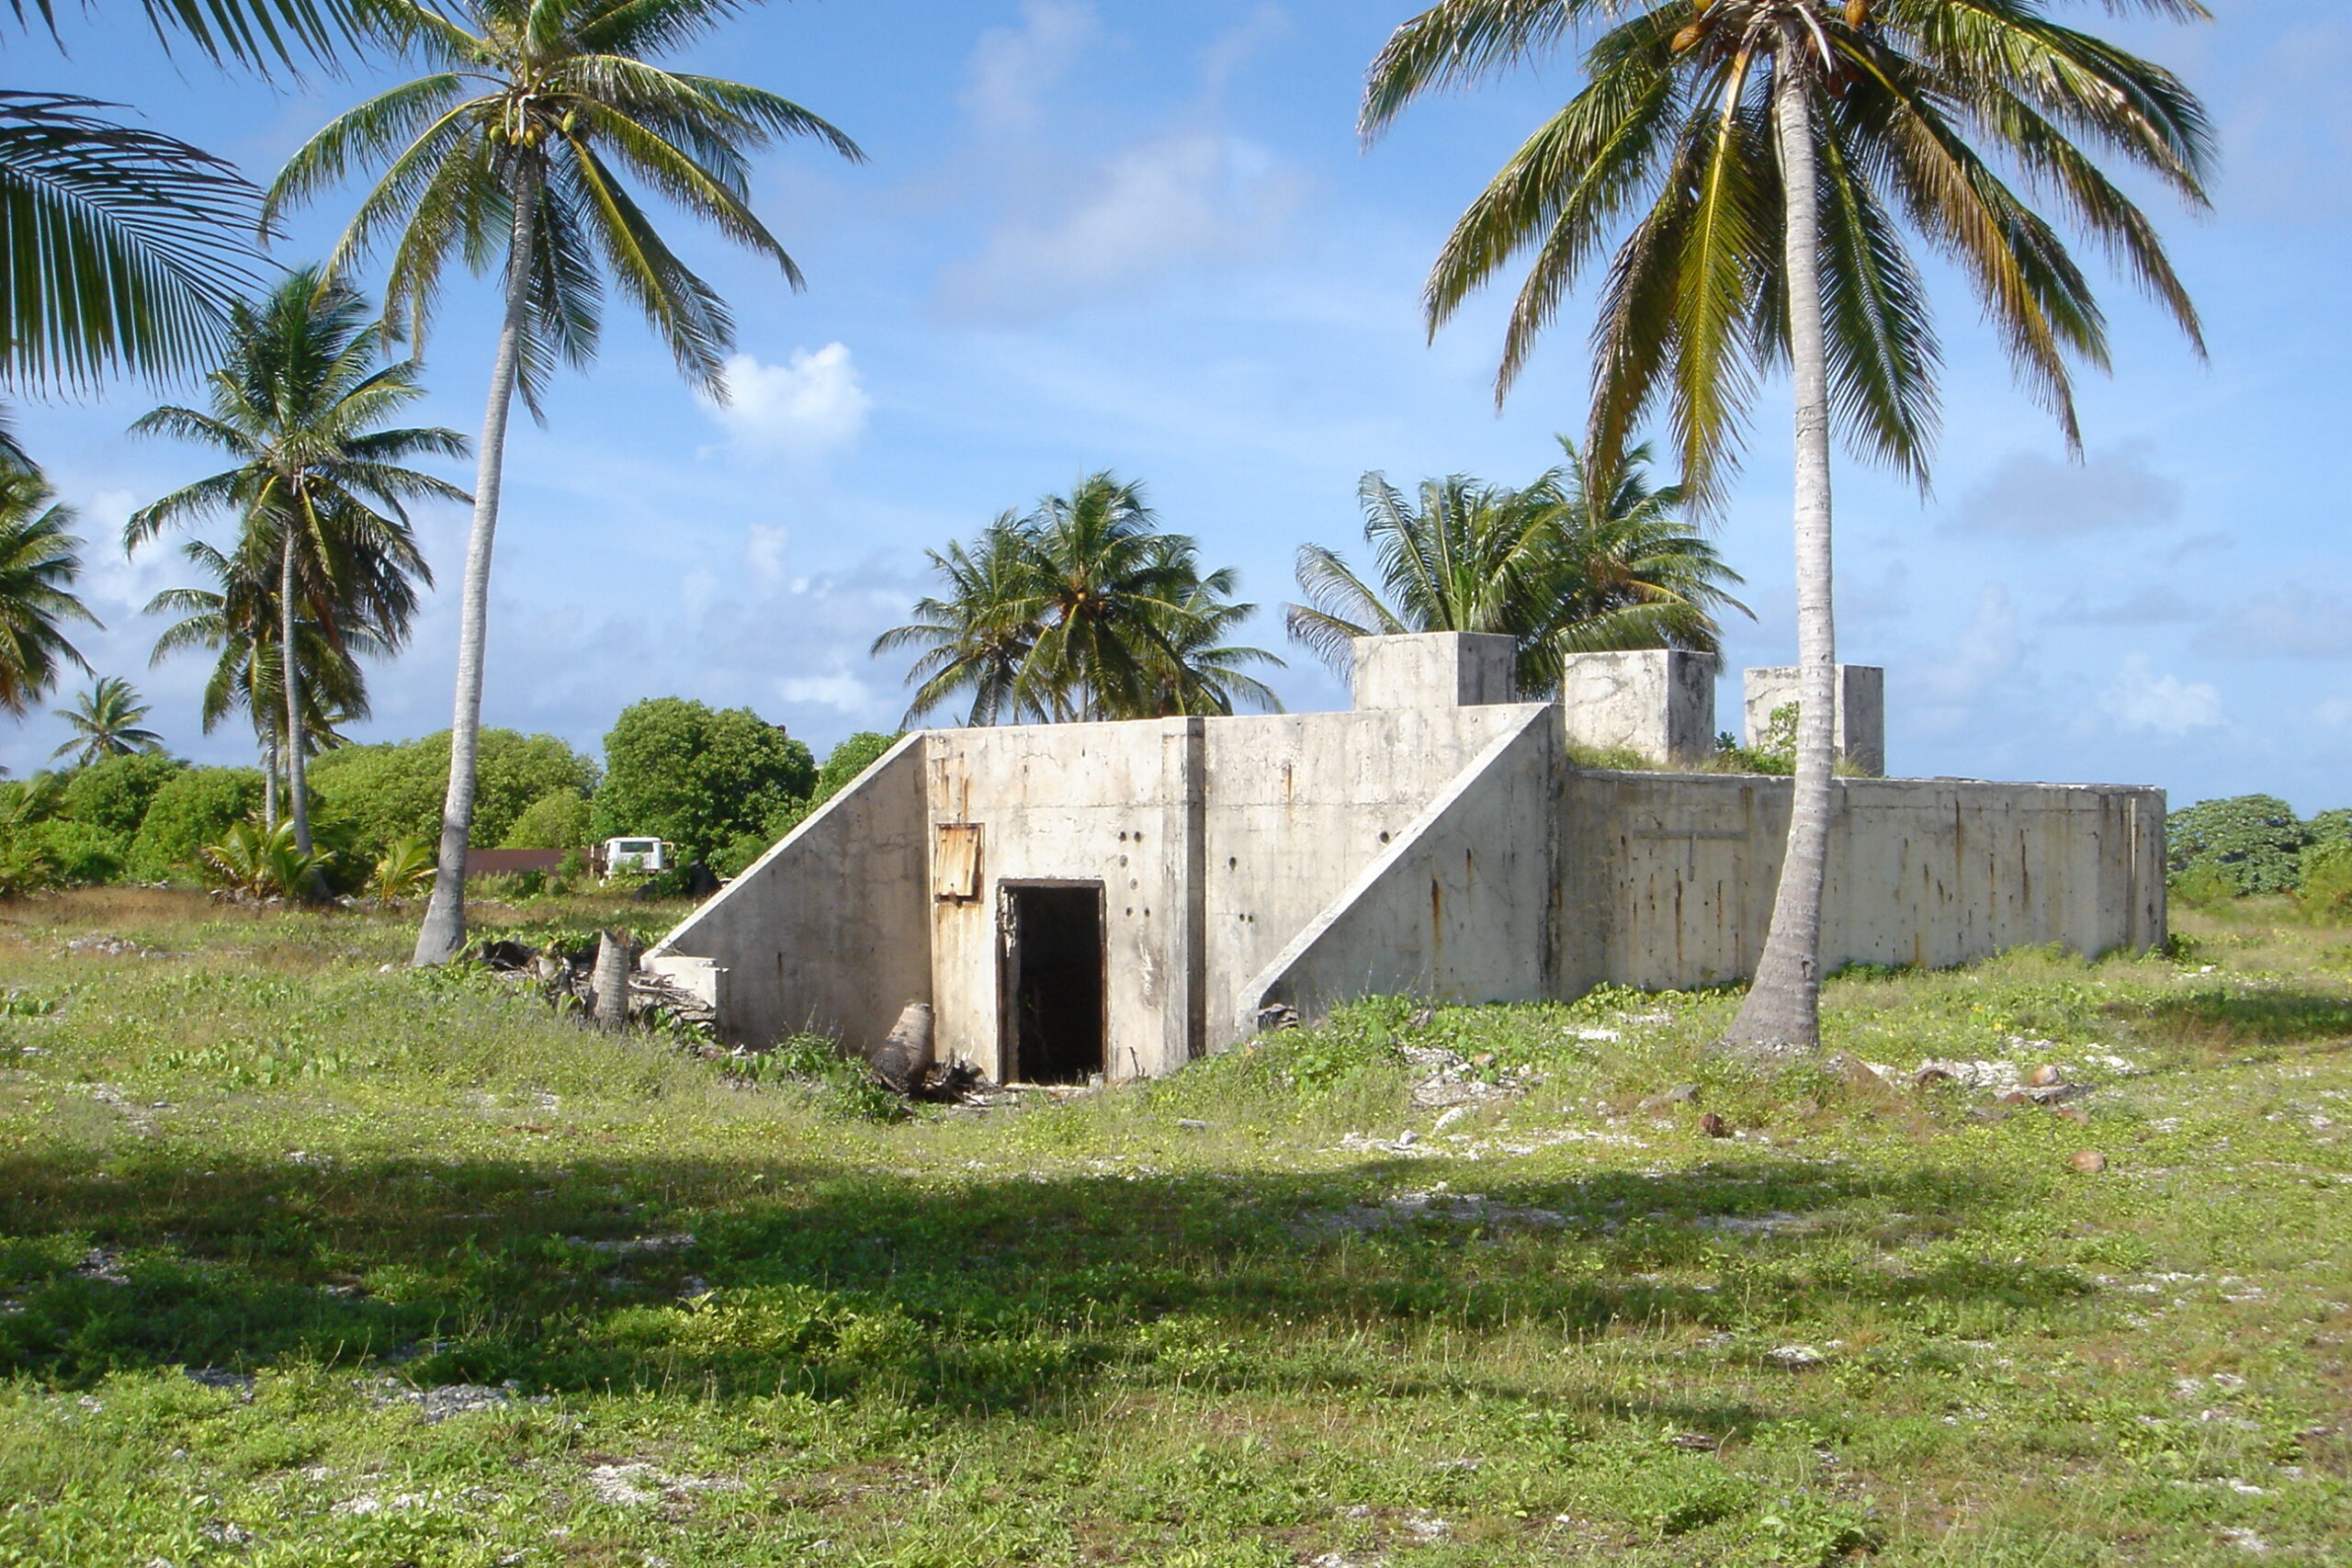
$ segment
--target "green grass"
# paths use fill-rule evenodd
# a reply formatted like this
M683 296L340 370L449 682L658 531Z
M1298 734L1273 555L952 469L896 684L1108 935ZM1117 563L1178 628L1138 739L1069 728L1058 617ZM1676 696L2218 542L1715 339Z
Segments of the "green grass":
M406 931L376 916L252 915L158 893L95 893L0 907L0 1564L537 1564L1152 1565L1971 1564L2341 1562L2352 1533L2351 932L2244 911L2190 915L2179 957L2094 964L2025 953L1951 975L1848 975L1830 988L1833 1045L1905 1071L1898 1089L1822 1072L1762 1081L1703 1055L1730 997L1599 995L1575 1006L1441 1010L1375 1001L1152 1084L1031 1107L867 1122L837 1083L742 1075L651 1041L599 1037L486 976L405 971ZM2078 1121L1953 1086L1912 1090L1906 1071L1925 1057L2060 1065L2098 1086ZM1411 1097L1436 1050L1498 1091L1444 1118ZM582 904L492 917L548 933L667 913ZM1698 1103L1644 1104L1677 1083L1698 1086Z

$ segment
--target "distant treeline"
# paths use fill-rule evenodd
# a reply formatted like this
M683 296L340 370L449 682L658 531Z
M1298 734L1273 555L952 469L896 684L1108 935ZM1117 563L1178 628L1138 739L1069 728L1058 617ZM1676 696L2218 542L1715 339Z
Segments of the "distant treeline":
M896 737L862 731L834 747L820 767L809 747L748 708L717 709L700 702L668 696L627 707L605 739L602 764L554 736L490 728L482 736L473 844L477 848L582 850L607 837L644 835L672 841L681 864L702 862L721 876L733 874L885 751ZM133 752L0 784L0 893L122 882L211 882L220 878L209 851L265 811L265 774L257 768L198 766L161 753ZM331 886L354 891L397 844L431 839L440 825L451 738L447 730L407 741L340 746L311 762L314 829Z

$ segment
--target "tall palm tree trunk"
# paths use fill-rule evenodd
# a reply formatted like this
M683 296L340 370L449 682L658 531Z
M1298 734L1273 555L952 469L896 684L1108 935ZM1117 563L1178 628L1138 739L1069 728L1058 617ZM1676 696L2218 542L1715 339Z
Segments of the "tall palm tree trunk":
M264 740L262 749L265 776L265 829L274 835L278 822L278 748L274 725Z
M285 763L287 781L288 812L299 852L307 857L312 852L305 763L306 743L301 708L299 662L295 655L297 626L296 598L296 530L290 518L286 522L280 565L281 681L285 702Z
M1786 848L1767 941L1754 980L1726 1038L1753 1055L1769 1056L1818 1046L1823 897L1832 791L1836 672L1832 585L1830 415L1819 270L1816 153L1801 39L1784 32L1775 66L1775 121L1785 196L1785 250L1795 417L1794 519L1797 611L1801 674L1795 778Z
M469 834L473 818L485 649L488 591L503 474L503 447L518 373L521 344L528 310L529 260L535 238L535 183L527 173L518 175L503 321L481 441L473 514L461 598L461 618L448 778L435 882L412 960L417 965L441 964L456 957L465 943L464 888Z

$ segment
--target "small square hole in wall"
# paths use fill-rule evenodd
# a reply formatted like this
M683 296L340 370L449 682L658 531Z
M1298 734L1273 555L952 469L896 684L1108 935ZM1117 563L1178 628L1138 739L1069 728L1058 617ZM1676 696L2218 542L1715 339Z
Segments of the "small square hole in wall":
M980 897L982 825L978 823L936 823L933 872L934 899L942 901L971 901Z

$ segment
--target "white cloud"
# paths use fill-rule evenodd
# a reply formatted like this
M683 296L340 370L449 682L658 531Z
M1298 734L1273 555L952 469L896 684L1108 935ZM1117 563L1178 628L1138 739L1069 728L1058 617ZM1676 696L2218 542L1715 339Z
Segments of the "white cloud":
M729 447L741 454L807 460L854 445L864 433L872 404L848 346L836 341L817 351L796 349L785 365L766 365L746 353L730 355L725 371L728 400L705 403L712 418L728 433Z
M2188 598L2166 584L2143 585L2119 598L2094 604L2079 592L2072 594L2050 615L2051 623L2059 626L2132 626L2175 624L2200 620L2211 614L2209 605Z
M786 703L825 706L849 713L861 713L872 707L876 694L868 684L842 672L820 676L790 678L777 681L775 688L778 696Z
M2173 674L2154 675L2145 655L2135 652L2128 657L2120 671L2099 699L2099 706L2126 729L2144 729L2177 738L2196 729L2216 727L2222 722L2222 702L2217 688L2208 682L2185 682Z
M1963 705L1973 701L2018 670L2025 655L2017 612L2004 583L1989 583L1981 590L1976 613L1948 652L1912 678L1929 698L1947 704Z
M1212 96L1221 92L1232 77L1269 46L1292 32L1291 19L1280 6L1267 0L1246 19L1214 39L1201 56L1205 87Z
M1236 257L1261 251L1283 231L1303 189L1297 175L1253 142L1215 131L1183 130L1126 148L1089 174L1057 210L1012 218L996 227L981 254L947 273L943 289L949 308L962 313L1032 320L1071 303L1152 281L1187 262Z
M2180 485L2150 466L2150 447L2135 442L2071 463L2037 452L2011 453L1963 500L1951 525L1963 530L2041 538L2166 525L2177 519L2181 502Z
M754 581L763 589L772 589L783 580L787 547L790 540L790 531L786 526L755 524L749 525L743 554L744 562Z
M992 28L982 33L971 59L970 79L961 100L978 127L989 131L1024 132L1037 129L1047 93L1063 77L1099 32L1095 9L1081 0L1025 0L1020 28Z
M2352 595L2336 587L2316 587L2301 583L2273 588L2247 598L2199 635L2193 646L2199 653L2228 658L2298 658L2339 659L2352 656Z

